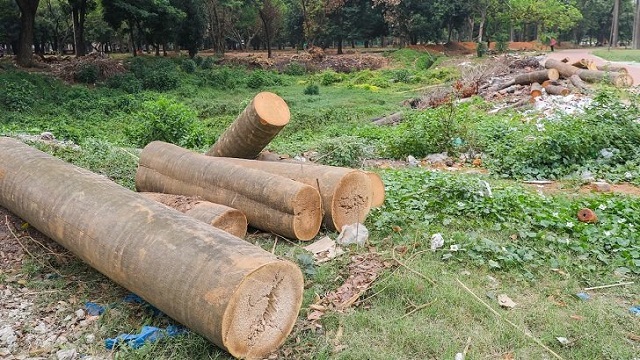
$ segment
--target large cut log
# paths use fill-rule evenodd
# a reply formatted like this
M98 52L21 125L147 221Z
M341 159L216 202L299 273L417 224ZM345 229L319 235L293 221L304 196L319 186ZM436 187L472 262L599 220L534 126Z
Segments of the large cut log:
M251 226L291 238L302 240L310 240L318 233L322 220L321 198L316 188L281 176L228 163L213 162L211 157L195 153L171 144L160 142L152 142L145 147L141 153L136 178L136 187L138 191L157 192L201 197L206 200L238 209L245 214Z
M290 112L288 107L284 100L277 95L269 92L261 92L255 96L253 100L220 137L206 154L210 156L231 157L254 159L269 143L290 120Z
M64 162L12 139L2 137L0 141L0 204L71 251L81 259L119 284L140 296L171 317L204 336L236 357L246 359L263 359L282 344L294 325L301 305L304 279L298 267L238 238L124 188L103 177Z
M177 210L185 214L231 234L240 238L244 238L247 231L247 220L245 215L239 210L223 205L201 200L197 198L180 195L156 193L152 192L141 192L143 196Z
M530 89L530 95L532 99L534 99L541 96L543 88L542 87L539 83L535 82L537 83L532 83Z
M624 73L628 73L628 69L627 68L622 66L609 64L604 64L606 65L598 65L596 68L601 71L618 72Z
M580 69L566 63L553 59L547 59L545 63L545 68L550 69L556 69L559 73L560 76L567 79L571 76L577 73Z
M612 72L593 70L580 70L577 74L583 81L591 83L601 82L613 85L617 87L629 87L633 85L633 79L630 75L626 73L616 72Z
M555 69L546 69L548 70L543 70L526 73L518 75L514 78L515 84L524 85L535 83L541 83L547 80L559 80L559 72Z
M569 79L572 84L577 88L584 92L588 92L591 91L586 83L577 75L572 75Z
M343 226L364 221L370 210L372 199L372 189L370 177L364 172L352 169L322 165L285 162L262 161L242 159L210 157L209 162L212 166L221 167L235 165L266 172L294 180L318 189L321 196L324 214L323 223L327 229L340 231Z
M569 89L563 86L551 84L547 84L544 88L547 93L551 95L557 95L566 96L570 94L571 92Z

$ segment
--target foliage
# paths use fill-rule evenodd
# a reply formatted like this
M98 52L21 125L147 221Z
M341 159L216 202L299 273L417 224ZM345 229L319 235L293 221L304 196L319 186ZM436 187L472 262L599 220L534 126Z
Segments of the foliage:
M284 68L283 72L288 75L295 76L300 76L305 74L307 70L306 69L305 65L302 64L298 62L292 62L288 64Z
M6 109L10 111L28 111L35 102L34 95L36 89L34 85L25 79L14 79L16 80L5 83L3 91L0 94L0 104Z
M110 88L115 89L119 89L127 93L133 94L142 91L143 87L142 81L136 77L133 73L129 73L117 74L109 78L105 81L105 85Z
M233 89L240 85L246 77L246 73L242 70L235 68L223 67L219 67L204 73L201 79L203 85L209 86L214 88L223 89Z
M215 63L215 58L210 56L205 58L204 59L200 65L202 69L206 70L211 69L214 67Z
M481 42L477 42L479 43L476 43L476 55L479 57L481 57L485 55L487 51L487 47L485 43Z
M195 61L191 59L184 59L181 65L182 68L185 72L190 74L195 72L197 68L197 65Z
M162 91L166 91L174 89L178 87L180 80L180 76L173 61L169 59L161 58L147 58L137 57L130 61L129 66L131 71L142 83L144 89Z
M332 70L325 70L318 75L320 84L324 86L328 86L343 81L344 78L343 74L338 73Z
M283 79L276 73L271 71L261 70L255 70L247 77L246 82L246 87L253 89L261 89L267 87L281 85L283 84Z
M320 141L316 144L315 149L319 156L314 160L319 163L327 165L357 168L361 167L364 160L373 156L373 148L366 139L355 136L344 135L336 137L324 139Z
M637 62L640 57L640 50L609 50L611 49L604 50L600 49L598 50L594 50L593 54L597 56L610 61L621 62Z
M74 77L75 81L87 84L94 84L98 80L99 74L99 69L97 65L88 63L83 65L75 72Z
M319 87L317 84L311 83L305 87L305 88L303 92L306 95L319 95Z

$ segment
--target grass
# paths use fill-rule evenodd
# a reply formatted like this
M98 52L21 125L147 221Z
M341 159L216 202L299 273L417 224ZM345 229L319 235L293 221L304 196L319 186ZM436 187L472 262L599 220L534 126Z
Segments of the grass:
M618 62L640 62L640 50L633 50L629 49L621 50L623 49L614 50L610 50L601 49L593 51L593 54L606 60Z
M409 110L400 103L419 94L416 89L450 80L458 71L447 67L415 68L429 59L405 50L392 54L396 68L347 74L330 73L291 75L249 71L239 68L196 70L194 74L180 73L178 86L161 92L146 90L130 93L120 88L69 86L42 76L0 70L0 78L10 84L0 101L12 106L0 115L0 132L7 134L53 132L58 138L74 141L78 146L59 147L36 142L30 144L70 162L102 174L133 190L139 148L152 136L173 136L172 141L197 150L205 150L259 91L266 90L280 94L290 106L293 120L270 145L271 150L294 155L313 150L333 164L362 165L362 158L383 155L402 159L411 153L417 157L447 150L456 155L481 151L490 174L447 173L422 169L379 170L388 189L384 207L373 211L365 223L372 234L367 248L349 247L342 257L321 265L302 264L303 244L286 242L269 234L248 236L248 241L302 265L307 271L303 306L298 322L279 354L282 359L452 359L469 344L469 359L545 359L553 356L523 333L528 333L565 359L631 359L640 352L640 343L629 338L630 334L640 335L640 322L627 310L640 302L640 284L590 291L591 299L584 301L574 296L585 287L634 280L640 271L640 239L635 228L640 225L640 199L631 196L577 193L572 186L557 195L541 194L519 183L520 179L557 177L567 179L576 187L582 184L579 173L584 170L611 181L638 181L638 108L620 105L619 94L599 93L597 105L582 116L545 123L545 133L538 130L536 119L514 114L487 116L488 105L477 99L457 107L422 111ZM98 339L93 343L75 341L81 354L104 356L103 339L137 331L144 325L166 326L174 321L162 316L154 316L146 306L122 302L128 292L49 242L48 249L30 242L32 255L22 265L29 290L42 293L39 299L42 309L66 302L55 318L65 319L89 300L110 306L107 312L85 330ZM328 312L315 327L306 320L310 305L320 296L339 287L348 275L349 256L368 251L379 252L391 266L360 299L359 305L341 312ZM191 333L134 349L123 347L108 355L118 359L230 359L229 355L198 335ZM367 120L400 110L406 112L402 126L377 128ZM594 208L600 220L597 224L578 223L575 212L584 207ZM511 310L500 308L494 297L505 293L518 304ZM443 235L445 247L431 252L430 239L435 232ZM497 316L460 285L459 279L501 316ZM319 95L304 95L309 84L320 84ZM560 345L556 337L567 337L571 346ZM614 155L605 159L600 155L603 148ZM396 266L394 253L407 267ZM434 286L415 272L435 280ZM9 278L0 273L0 284Z

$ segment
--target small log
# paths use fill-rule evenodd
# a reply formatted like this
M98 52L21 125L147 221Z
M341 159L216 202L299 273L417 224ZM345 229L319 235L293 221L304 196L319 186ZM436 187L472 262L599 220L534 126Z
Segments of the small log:
M372 196L371 207L374 208L382 206L384 204L385 196L385 189L383 181L379 174L374 172L368 171L365 173L369 176L370 182L371 180Z
M494 85L489 88L489 92L496 92L502 90L511 86L515 85L515 79L511 79L502 83Z
M545 63L545 68L550 69L556 69L561 77L569 79L571 75L575 74L582 69L580 69L566 63L553 59L547 59Z
M569 79L572 84L577 88L583 91L590 91L590 89L586 83L577 75L572 75Z
M572 64L574 66L581 69L593 70L597 70L597 68L593 60L586 59L582 59Z
M372 189L370 177L364 172L352 169L321 165L284 162L276 162L252 160L229 158L212 158L211 162L220 166L230 166L235 165L250 169L258 170L288 178L317 189L321 195L324 214L324 224L327 229L340 231L343 226L364 221L371 208L372 198Z
M566 88L567 87L557 85L547 84L544 88L547 93L551 95L557 95L566 96L570 94L571 93L570 89Z
M633 78L629 74L623 73L608 72L604 71L594 70L580 70L577 74L583 81L591 83L601 82L613 85L617 87L629 87L633 85Z
M627 68L622 66L609 64L604 64L606 65L597 65L596 70L612 72L628 73L628 69Z
M200 200L196 198L179 195L167 194L148 192L141 192L143 196L172 208L192 217L240 238L245 238L247 230L247 220L245 215L240 211L236 209L222 205Z
M297 266L245 241L128 190L103 177L62 161L13 139L2 137L0 141L0 204L72 252L85 262L117 283L138 295L174 319L205 337L238 359L264 359L283 343L295 324L302 301L304 278Z
M403 117L403 113L401 112L397 112L390 115L373 119L371 121L373 124L378 126L396 124L402 121Z
M216 142L206 154L210 156L233 157L251 159L255 159L258 155L290 120L290 112L288 107L284 100L277 95L269 92L261 92L255 96L251 102L245 109L218 139Z
M543 88L542 87L539 83L536 82L531 84L530 92L531 98L535 99L536 98L541 96Z
M548 69L546 70L542 70L518 75L514 78L515 84L524 85L535 83L541 83L546 80L559 80L559 72L555 69Z
M318 233L322 220L321 198L316 188L284 177L220 161L215 157L210 157L195 153L171 144L156 141L149 144L141 152L136 178L136 187L138 191L158 192L191 196L197 196L209 201L235 208L243 212L251 226L290 238L302 240L310 240Z

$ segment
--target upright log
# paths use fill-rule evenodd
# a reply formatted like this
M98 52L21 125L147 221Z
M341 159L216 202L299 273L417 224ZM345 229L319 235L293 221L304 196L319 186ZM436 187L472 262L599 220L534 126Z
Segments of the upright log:
M131 291L137 294L171 317L204 336L236 357L246 359L262 359L283 343L295 323L302 299L304 279L298 267L240 239L126 189L103 177L64 162L12 139L1 137L0 142L0 204L67 248L88 264Z
M284 100L277 95L269 92L261 92L255 96L253 100L220 137L206 154L210 156L233 157L251 159L255 159L258 155L290 120L290 112L288 107Z
M195 153L171 144L160 142L152 142L145 147L140 155L139 165L136 177L136 187L138 191L157 192L201 197L206 200L238 209L245 214L250 225L263 230L300 240L310 240L318 233L322 220L321 198L316 188L292 180L284 177L228 163L212 162L210 157Z
M343 226L364 221L370 210L372 199L372 193L371 180L365 172L353 169L312 164L264 161L229 158L209 158L210 165L219 167L235 165L258 170L285 177L318 189L322 199L324 214L324 226L330 230L341 230Z
M141 192L143 196L179 211L185 214L231 234L242 239L246 236L247 228L247 220L245 215L239 210L223 205L201 200L197 198L180 195L156 193L152 192Z

